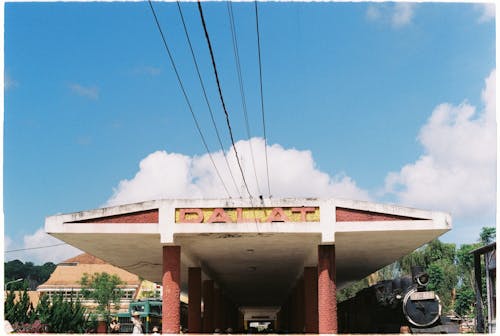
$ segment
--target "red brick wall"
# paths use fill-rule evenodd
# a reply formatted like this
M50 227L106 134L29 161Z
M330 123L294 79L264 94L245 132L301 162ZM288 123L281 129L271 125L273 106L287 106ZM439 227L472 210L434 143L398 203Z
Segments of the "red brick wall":
M102 217L72 222L75 223L158 223L158 209L151 209L153 210L148 210L130 213L111 216Z
M337 207L336 210L336 222L351 221L380 221L403 220L418 220L419 218L408 217L381 213L360 210L354 209L343 208Z

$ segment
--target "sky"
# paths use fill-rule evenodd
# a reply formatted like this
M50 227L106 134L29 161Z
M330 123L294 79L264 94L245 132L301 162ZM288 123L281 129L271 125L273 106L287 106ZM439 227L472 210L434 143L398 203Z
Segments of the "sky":
M359 199L451 213L454 228L439 239L453 244L474 243L483 226L496 226L496 61L495 5L472 3L418 3L258 2L264 119L261 104L255 9L254 2L202 2L203 10L236 148L245 180L253 197L311 197ZM16 259L38 263L58 262L80 253L76 249L46 234L43 229L46 216L160 198L207 198L248 197L230 138L196 2L180 4L214 121L210 115L176 3L154 3L154 7L191 108L206 142L204 146L147 2L26 3L6 2L4 12L4 90L3 197L5 261ZM232 7L243 93L240 89L229 12Z

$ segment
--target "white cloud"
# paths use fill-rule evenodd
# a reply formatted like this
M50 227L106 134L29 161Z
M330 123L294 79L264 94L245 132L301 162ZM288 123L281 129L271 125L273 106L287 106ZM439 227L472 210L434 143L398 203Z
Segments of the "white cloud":
M209 155L191 157L176 153L168 153L164 151L158 151L149 155L140 162L139 170L133 178L121 181L106 205L108 206L164 198L210 198L227 197L225 190L211 162ZM277 144L267 147L269 163L269 176L272 197L338 197L369 200L368 192L358 188L355 183L350 177L340 174L332 177L316 168L311 152L292 149L286 149ZM259 195L259 188L262 195L267 196L267 178L265 162L264 143L263 139L253 138L249 141L243 140L236 143L246 181L253 196ZM227 154L229 163L236 183L233 183L222 152L212 153L212 157L229 192L234 197L246 194L232 148ZM257 182L256 180L250 153L250 141L255 155Z
M484 109L478 113L475 107L466 102L456 106L447 103L441 104L435 108L431 116L421 130L418 138L424 148L425 152L416 162L406 165L398 172L389 173L386 179L386 191L395 194L401 202L408 205L450 211L454 216L465 217L477 215L494 215L496 203L496 130L495 113L496 109L495 82L496 71L494 69L485 81L485 88L482 93L482 99L484 103Z
M373 20L374 21L380 19L381 15L382 15L381 11L378 6L373 5L369 5L366 12L366 15L369 20Z
M18 86L19 85L17 81L13 79L6 73L4 75L4 86L5 90L11 89Z
M77 83L73 83L69 85L70 90L74 93L80 96L94 100L97 100L99 97L99 89L95 86L84 86Z
M369 5L366 11L366 15L367 19L371 21L389 23L395 28L399 28L404 26L410 24L413 18L414 14L415 4L407 2L400 2L392 4L382 3Z
M483 23L488 22L495 18L496 13L495 12L496 8L495 7L495 3L486 3L482 4L477 4L476 3L475 8L482 13L478 20L479 23Z
M405 2L402 2L394 4L394 10L392 14L391 21L393 26L396 27L400 27L406 25L410 23L413 17L414 11L414 4Z
M22 249L19 251L5 253L5 260L7 261L17 259L25 262L30 261L36 264L41 264L50 261L57 263L82 253L83 252L67 244L61 245L63 242L49 235L41 228L31 235L24 235L22 244L16 244L10 237L5 236L4 240L5 244L4 249L7 251L17 250ZM47 247L45 248L38 248L40 247Z
M157 76L161 74L161 68L152 66L138 66L140 67L136 67L133 71L134 74L142 75Z

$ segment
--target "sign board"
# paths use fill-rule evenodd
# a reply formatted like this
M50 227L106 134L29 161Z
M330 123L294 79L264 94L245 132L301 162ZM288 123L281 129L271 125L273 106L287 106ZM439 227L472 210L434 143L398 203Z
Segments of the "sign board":
M423 292L415 292L410 295L410 299L413 301L422 300L433 300L435 297L435 292L433 291L427 291Z
M238 223L261 222L319 222L320 218L319 207L276 207L272 208L180 208L176 209L175 218L176 223Z

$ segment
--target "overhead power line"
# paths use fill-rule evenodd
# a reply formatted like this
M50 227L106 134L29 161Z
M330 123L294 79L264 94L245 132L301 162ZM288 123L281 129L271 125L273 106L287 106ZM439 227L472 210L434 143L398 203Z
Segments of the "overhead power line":
M258 7L257 0L254 1L255 7L256 28L257 34L258 56L259 69L260 85L261 107L262 114L263 134L264 138L265 156L266 168L267 178L268 194L270 198L271 196L270 182L269 173L268 155L267 150L267 144L266 125L265 120L264 99L263 95L262 66L261 58L260 35L259 27L258 12Z
M205 86L200 73L198 64L191 42L179 1L177 1L177 5L185 33L191 53L196 70L203 93L211 118L212 123L216 133L220 146L222 152L235 189L241 197L241 194L237 185L225 152L219 132L215 122L215 120L211 106L208 99L206 91Z
M195 115L191 104L188 97L181 79L176 66L174 60L160 24L153 6L151 0L147 0L149 4L157 26L161 36L163 43L169 57L170 61L175 73L180 87L186 102L191 113L192 117L206 150L212 164L226 192L228 197L231 198L230 194L225 184L215 163L209 149L202 132L197 119Z
M48 248L65 245L69 245L66 243L61 243L57 244L51 245L37 247L33 247L17 249L13 250L6 251L3 253L8 253L22 251L30 250L41 249Z
M205 36L208 46L211 58L215 76L216 82L218 89L219 95L224 112L226 117L226 121L236 158L242 177L244 185L250 198L253 198L249 190L243 171L237 151L235 144L231 126L230 124L229 115L226 108L219 79L216 64L214 55L208 32L202 9L201 2L198 0L198 7L202 23L203 29L204 27Z
M255 162L254 154L251 139L251 134L248 116L246 101L244 91L243 78L241 70L241 66L239 54L239 50L237 40L236 27L235 29L232 1L227 1L227 5L230 22L232 37L233 45L233 49L239 83L240 93L242 101L242 106L244 114L247 136L249 140L249 144L252 162L258 193L260 196L261 194Z

